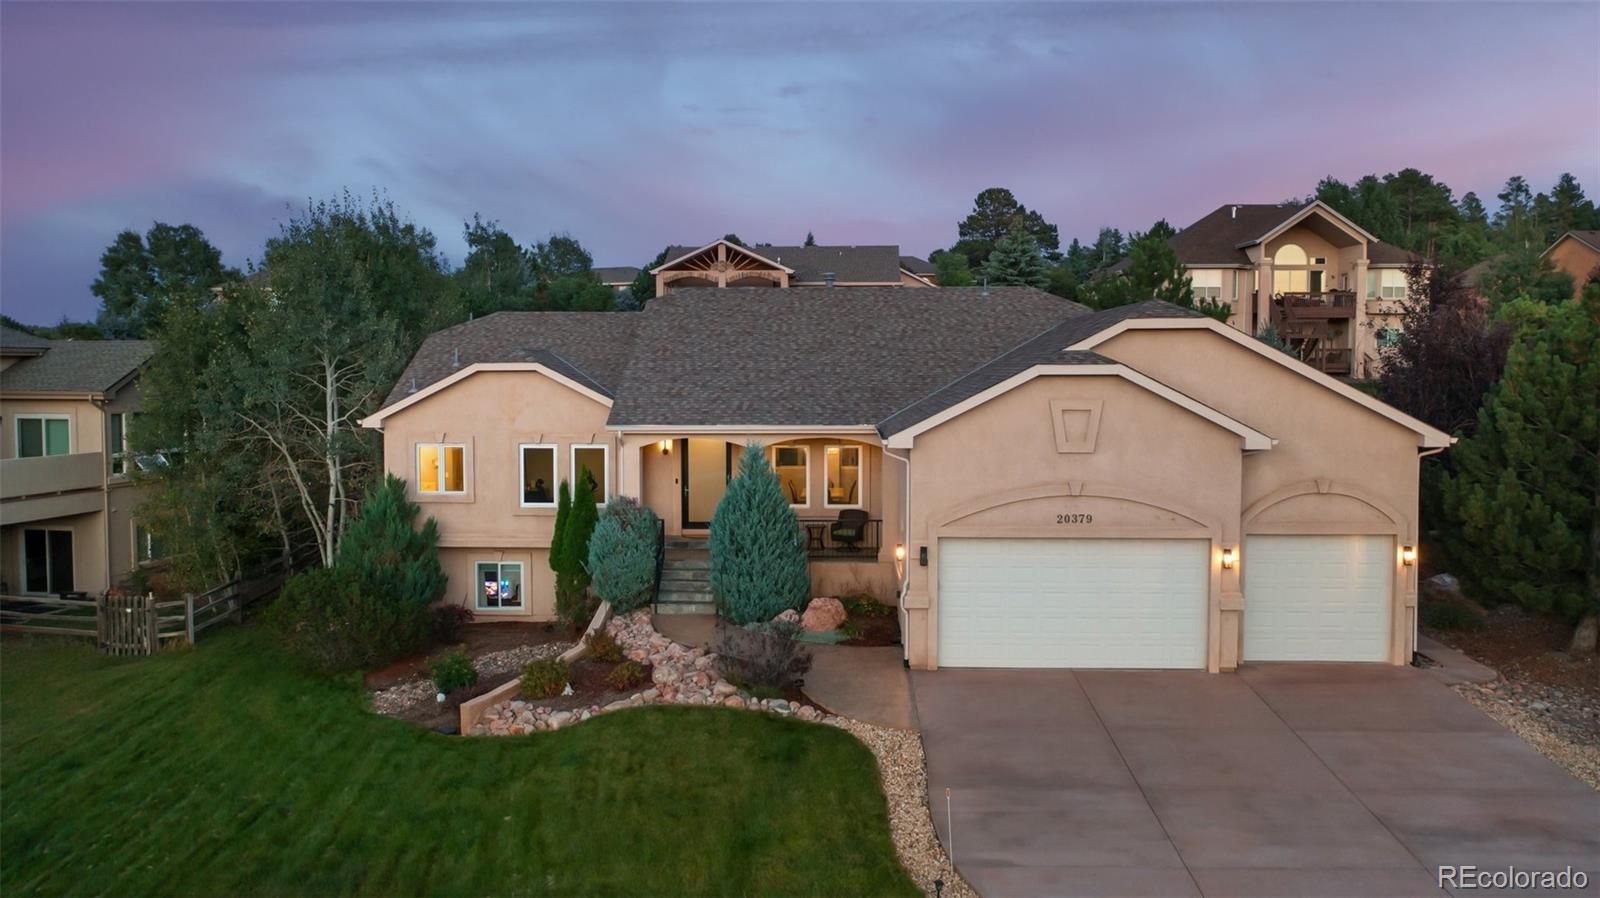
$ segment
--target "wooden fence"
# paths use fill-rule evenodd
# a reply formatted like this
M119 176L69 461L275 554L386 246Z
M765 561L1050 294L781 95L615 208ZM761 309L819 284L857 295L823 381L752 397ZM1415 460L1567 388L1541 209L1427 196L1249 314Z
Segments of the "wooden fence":
M164 640L182 640L192 645L203 631L224 620L242 621L246 608L276 593L299 565L282 557L247 572L240 577L199 594L186 594L180 599L157 600L152 593L131 594L112 591L96 597L81 593L58 596L0 596L0 631L92 638L99 650L112 655L147 655L159 651Z

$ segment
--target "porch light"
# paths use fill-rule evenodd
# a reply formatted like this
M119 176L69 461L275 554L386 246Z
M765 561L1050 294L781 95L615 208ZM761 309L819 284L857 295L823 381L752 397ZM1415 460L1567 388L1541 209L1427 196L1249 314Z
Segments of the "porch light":
M1237 559L1236 550L1233 546L1223 547L1221 558L1221 564L1224 569L1234 569Z
M1401 551L1401 558L1404 565L1411 566L1415 564L1417 556L1417 552L1415 546L1411 545L1404 545Z
M893 555L896 572L897 576L904 577L904 569L906 557L906 546L902 543L897 543L894 548Z
M658 445L662 455L668 455L670 452L671 441L664 439L659 441Z

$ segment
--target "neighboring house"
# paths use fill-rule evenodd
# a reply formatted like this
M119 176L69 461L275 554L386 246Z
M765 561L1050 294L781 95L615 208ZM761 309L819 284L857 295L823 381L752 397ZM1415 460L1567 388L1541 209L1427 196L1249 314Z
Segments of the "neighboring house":
M651 270L656 280L656 297L674 290L709 287L933 287L932 266L923 260L900 254L898 246L770 246L744 247L723 239L699 247L675 246L667 248L667 262Z
M927 260L914 256L901 254L900 259L901 269L908 274L926 281L934 286L938 285L937 268Z
M1195 297L1223 301L1234 309L1227 323L1246 333L1258 334L1270 325L1313 366L1328 374L1370 377L1377 374L1380 350L1398 337L1401 325L1401 302L1407 297L1407 270L1421 259L1414 254L1381 241L1321 201L1304 205L1232 204L1222 206L1178 233L1168 241L1190 273Z
M629 266L593 268L593 273L601 284L620 292L630 289L633 282L640 273L640 268Z
M746 441L763 443L801 522L816 595L872 592L900 606L907 661L917 667L1176 667L1218 671L1265 659L1408 663L1414 649L1419 457L1448 447L1451 437L1233 328L1169 303L1149 302L1098 312L1029 288L880 288L814 290L677 289L635 313L504 312L441 331L426 340L381 408L363 424L382 430L386 468L411 483L411 496L438 522L451 602L472 606L480 618L550 619L555 602L548 556L558 485L584 466L596 474L584 495L636 497L659 514L670 537L703 538ZM840 548L830 525L843 515L867 518L864 539Z
M1566 233L1556 240L1542 255L1550 259L1556 269L1568 273L1573 279L1575 297L1581 294L1584 286L1592 280L1600 280L1600 230L1574 230Z
M126 477L132 460L125 451L128 424L138 411L137 375L155 349L148 341L52 341L0 327L0 582L0 592L9 595L104 591L137 565L151 560L160 551L132 516L140 494Z

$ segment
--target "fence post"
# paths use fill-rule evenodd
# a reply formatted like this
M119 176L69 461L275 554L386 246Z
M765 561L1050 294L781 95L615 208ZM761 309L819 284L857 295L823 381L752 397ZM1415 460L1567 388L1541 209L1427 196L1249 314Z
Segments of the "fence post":
M188 642L191 647L195 645L194 594L189 592L184 593L185 609L186 634Z
M96 624L96 646L97 650L104 652L106 648L107 636L107 621L108 613L106 608L107 602L107 597L105 593L101 593L96 596L95 612Z
M144 607L148 629L148 654L153 655L157 654L159 650L159 630L158 611L155 606L153 592L144 594Z
M230 589L234 610L233 616L235 623L242 624L244 620L244 604L242 590L242 583L237 583Z

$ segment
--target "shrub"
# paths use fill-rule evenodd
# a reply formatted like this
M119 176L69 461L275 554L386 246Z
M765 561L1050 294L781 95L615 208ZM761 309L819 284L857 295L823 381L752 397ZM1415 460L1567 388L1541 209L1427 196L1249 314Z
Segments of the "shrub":
M649 679L643 666L632 660L625 660L615 666L606 677L606 683L609 688L615 691L622 691L632 689L642 685Z
M376 594L366 579L348 568L316 568L290 578L266 614L267 623L289 652L314 668L329 672L370 669L420 650L427 636L428 616L425 607Z
M585 495L575 495L568 482L562 481L550 563L556 574L556 613L558 618L572 632L580 631L589 621L600 603L589 594L590 579L585 566L588 558L590 538L596 525L598 514L595 504ZM586 467L580 471L579 483L592 479Z
M744 624L769 621L784 610L798 607L807 599L811 584L803 539L797 518L759 444L749 443L740 458L739 473L729 484L712 517L710 543L711 565L710 581L721 615L735 623Z
M841 634L848 640L860 639L864 634L864 628L859 620L847 619L839 628Z
M799 624L778 620L743 626L719 625L714 647L719 673L731 682L751 688L762 686L781 688L795 683L808 672L812 661L811 653L798 642Z
M464 652L456 651L448 654L430 663L429 668L430 675L438 691L447 694L464 687L477 683L479 675L472 661Z
M652 510L641 506L632 498L619 496L610 500L601 514L590 539L586 566L595 594L602 600L610 602L614 611L624 613L637 609L649 601L654 584L658 534L658 518Z
M842 597L840 600L850 617L872 617L887 616L895 612L895 607L881 602L869 594L861 593Z
M555 658L533 661L524 668L521 678L521 695L525 698L536 699L551 698L561 695L570 679L570 670L566 664Z
M439 560L437 523L430 516L419 529L416 524L421 509L406 496L406 482L388 474L364 499L360 516L350 523L341 541L336 566L352 570L364 578L379 597L425 608L444 594L447 580Z
M588 643L587 652L589 658L596 661L610 663L621 662L624 657L622 647L608 631L602 629L593 636Z
M1423 601L1420 606L1420 614L1423 625L1433 630L1474 632L1484 629L1486 622L1482 613L1460 602Z
M430 639L434 645L447 645L459 642L466 626L474 617L472 610L465 605L451 605L434 606L430 613Z

